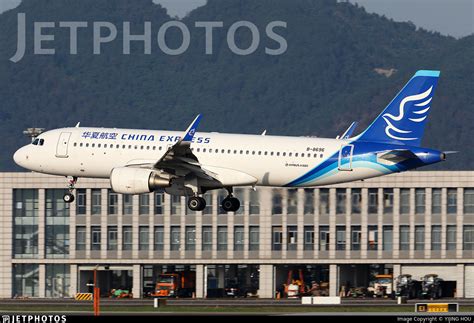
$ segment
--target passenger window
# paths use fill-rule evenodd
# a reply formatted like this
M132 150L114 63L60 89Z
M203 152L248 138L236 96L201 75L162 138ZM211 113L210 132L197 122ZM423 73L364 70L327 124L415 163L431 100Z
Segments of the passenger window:
M80 147L83 147L83 143L80 143Z
M320 154L320 158L323 158L323 154Z
M203 148L203 152L205 153L206 152L206 148Z
M298 157L298 153L295 153L295 157Z
M153 146L153 150L156 150L156 146Z
M150 148L150 146L146 146L148 147L145 149L149 150Z
M265 150L264 155L267 156L267 151L266 152Z
M86 147L89 147L89 143L86 143Z
M289 157L292 157L292 152L290 152L289 155Z
M122 149L125 149L126 147L126 145L122 145Z
M162 149L162 147L160 145L159 148L160 152Z
M225 152L224 148L223 150L222 148L221 153L224 154Z
M271 152L270 155L273 156L274 154L274 152Z
M76 147L77 145L77 143L73 143L75 144L72 146Z
M209 153L212 153L212 149L209 149Z
M261 155L262 152L260 151L258 151L258 155Z
M121 146L117 144L116 147L116 149L119 149L120 147Z
M237 154L237 150L234 150L234 154Z
M107 144L104 144L104 148L107 148Z
M140 146L142 147L139 149L143 150L144 148L144 146Z
M130 145L129 144L128 149L132 149L132 146Z
M95 147L95 143L92 143L91 147L94 148Z
M197 148L197 152L200 152L200 148Z
M255 151L252 151L252 155L255 155Z
M302 152L301 157L304 157L306 155L303 153Z
M282 155L285 156L286 156L286 152L283 152Z
M134 146L135 151L137 148L138 150L138 146Z
M101 144L99 142L98 147L99 148L101 148Z

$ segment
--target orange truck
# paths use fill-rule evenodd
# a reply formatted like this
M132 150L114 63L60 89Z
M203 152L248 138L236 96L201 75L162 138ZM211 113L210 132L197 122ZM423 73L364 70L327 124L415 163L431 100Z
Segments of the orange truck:
M154 293L150 296L157 297L191 297L195 291L195 273L190 271L186 272L159 274L156 284Z

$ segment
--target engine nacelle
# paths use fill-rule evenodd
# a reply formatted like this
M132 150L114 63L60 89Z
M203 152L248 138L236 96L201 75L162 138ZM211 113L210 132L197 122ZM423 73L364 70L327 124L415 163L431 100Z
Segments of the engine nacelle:
M129 167L119 167L113 169L110 176L110 182L113 190L118 193L127 194L139 194L152 192L160 188L165 188L171 186L170 180L159 176L159 174L148 169Z

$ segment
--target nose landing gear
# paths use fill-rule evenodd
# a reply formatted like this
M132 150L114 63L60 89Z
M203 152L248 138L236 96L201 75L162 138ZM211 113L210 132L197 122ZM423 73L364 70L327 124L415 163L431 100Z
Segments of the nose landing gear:
M72 193L75 189L75 184L77 183L78 177L73 176L70 180L68 176L69 181L68 188L69 192L65 194L64 193L63 200L66 203L72 203L75 199L74 195Z

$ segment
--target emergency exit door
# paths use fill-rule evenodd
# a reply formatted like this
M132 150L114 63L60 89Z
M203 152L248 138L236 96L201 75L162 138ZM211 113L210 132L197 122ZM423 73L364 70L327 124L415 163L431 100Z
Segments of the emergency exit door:
M339 152L339 156L338 169L341 171L352 171L352 160L354 145L349 144L351 145L346 145L342 146Z

